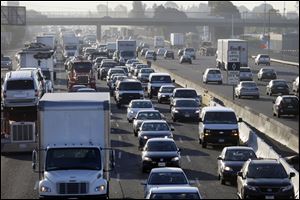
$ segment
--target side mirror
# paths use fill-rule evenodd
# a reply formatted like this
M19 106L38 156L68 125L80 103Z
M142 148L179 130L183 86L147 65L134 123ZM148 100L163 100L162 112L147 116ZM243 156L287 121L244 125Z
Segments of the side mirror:
M174 131L174 129L175 131L174 126L169 127L171 128L171 131Z
M69 69L68 68L66 64L65 66L65 70Z
M223 160L223 159L220 155L219 157L218 155L217 160Z
M175 83L175 79L173 79L172 82Z
M146 182L141 182L141 185L146 185Z
M179 152L181 152L181 149L179 148L176 150Z
M290 171L289 178L295 177L297 175L293 172L291 172Z
M243 122L243 119L239 117L238 120L238 122Z

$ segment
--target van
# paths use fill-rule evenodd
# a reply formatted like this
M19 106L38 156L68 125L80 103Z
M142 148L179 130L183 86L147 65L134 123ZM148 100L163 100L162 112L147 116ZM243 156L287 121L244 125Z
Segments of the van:
M19 107L36 106L39 100L43 94L43 89L41 84L39 84L39 79L33 71L25 70L27 71L13 71L6 73L5 80L4 80L2 97L3 99L3 103L4 107Z
M162 73L154 72L156 73L151 73L149 76L149 81L147 87L148 95L151 100L154 95L158 95L157 94L159 90L162 85L169 85L175 82L175 80L172 80L170 75L167 73Z
M199 142L203 148L206 148L207 144L218 145L235 145L235 146L239 145L239 135L238 122L242 122L242 118L237 119L236 115L233 109L220 106L216 106L214 107L204 107L201 112L200 116L199 131Z

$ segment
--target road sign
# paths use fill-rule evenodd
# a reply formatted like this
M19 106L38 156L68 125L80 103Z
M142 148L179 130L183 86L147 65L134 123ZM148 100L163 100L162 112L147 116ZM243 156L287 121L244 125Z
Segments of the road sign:
M239 51L235 51L231 50L232 51L228 51L228 62L240 62L240 52Z
M237 85L239 82L239 71L227 71L227 83L230 85Z
M20 6L1 6L1 25L26 25L26 7Z
M239 71L240 69L240 62L228 62L227 65L227 70L230 71Z

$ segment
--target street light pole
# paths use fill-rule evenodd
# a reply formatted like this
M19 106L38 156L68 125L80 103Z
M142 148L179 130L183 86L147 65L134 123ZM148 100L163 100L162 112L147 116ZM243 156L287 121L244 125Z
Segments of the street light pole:
M268 12L269 16L268 23L268 54L270 54L270 9Z
M107 17L108 15L108 1L105 3L107 3L106 14Z

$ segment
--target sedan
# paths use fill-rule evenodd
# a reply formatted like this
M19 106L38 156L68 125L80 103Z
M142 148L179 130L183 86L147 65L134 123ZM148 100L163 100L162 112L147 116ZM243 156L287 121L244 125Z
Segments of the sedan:
M140 128L138 132L139 149L142 149L149 138L173 138L173 136L172 132L174 129L175 128L170 128L168 124L165 120L147 120L142 123Z
M173 85L164 85L162 86L161 86L158 92L157 99L158 97L158 103L162 103L164 101L169 101L171 96L172 96L173 92L175 88L175 86Z
M273 116L277 116L278 118L283 115L292 115L296 116L299 115L299 100L297 96L291 95L285 95L281 96L278 96L274 102L273 100Z
M243 96L251 96L257 99L259 98L259 89L254 81L241 81L235 88L235 96L239 98L241 98Z
M133 120L133 131L135 136L137 136L138 131L141 125L144 121L151 120L163 120L164 118L164 116L157 110L148 110L145 109L138 111L136 115Z
M193 64L192 63L192 59L189 55L185 54L181 56L180 59L180 64L185 63Z
M190 187L190 185L186 175L182 169L181 168L169 167L165 167L163 168L156 168L152 169L146 182L141 184L145 185L144 186L144 197L146 197L152 188L163 187L171 187L169 186L176 187Z
M153 138L148 140L143 149L142 154L142 172L145 172L155 167L180 167L180 151L177 147L174 140L173 139L165 138Z
M207 68L203 74L203 80L202 78L203 83L207 84L209 82L217 82L218 84L222 84L223 80L222 80L223 78L222 77L221 70L217 68Z
M12 59L8 56L1 56L1 70L4 69L6 69L10 71L12 70Z
M222 185L228 180L232 183L236 183L237 174L241 169L244 163L249 159L255 159L257 158L255 153L252 147L237 146L233 146L229 147L224 147L220 155L217 159L218 159L218 177Z
M127 111L127 119L129 123L131 123L139 110L147 109L148 110L154 110L154 107L151 101L151 100L142 99L138 99L134 100L131 100L131 101L128 106Z
M171 110L171 115L173 122L176 122L176 120L181 119L194 119L197 123L199 119L200 107L199 109L199 104L195 99L183 98L175 98Z
M170 58L174 59L174 52L169 50L168 50L164 53L164 57L165 59Z
M250 68L248 67L241 67L240 70L240 75L239 73L240 81L252 81L253 79L253 75Z
M268 55L262 54L258 54L255 59L255 65L265 64L266 65L270 65L270 56Z
M258 79L258 80L269 79L269 80L276 79L277 77L277 75L274 69L273 68L269 68L270 67L266 68L261 68L258 73L257 75Z
M286 81L282 79L274 79L276 80L271 80L266 87L266 94L272 96L274 94L279 94L288 95L289 93L289 87Z

